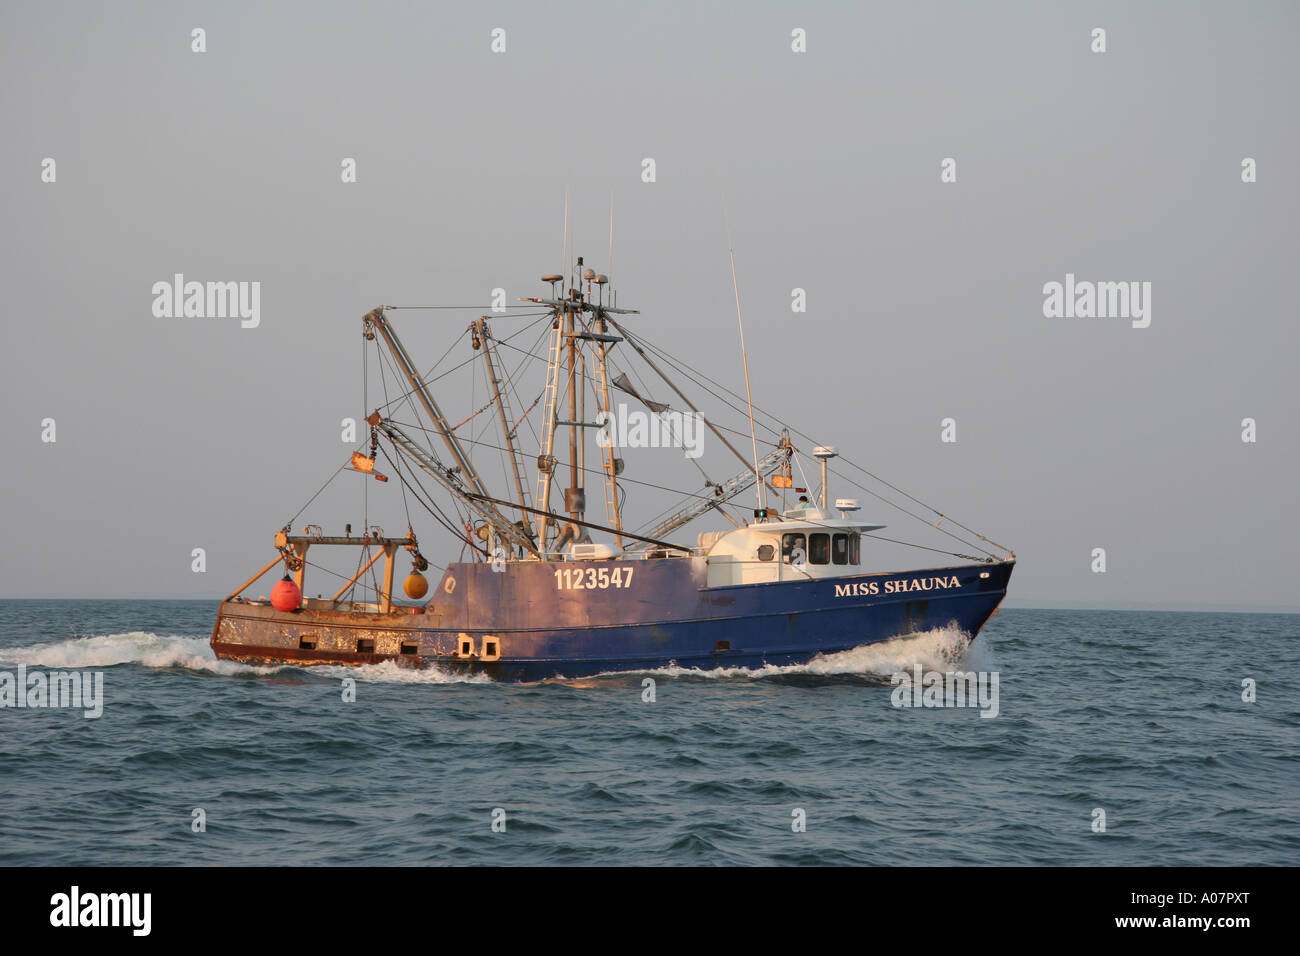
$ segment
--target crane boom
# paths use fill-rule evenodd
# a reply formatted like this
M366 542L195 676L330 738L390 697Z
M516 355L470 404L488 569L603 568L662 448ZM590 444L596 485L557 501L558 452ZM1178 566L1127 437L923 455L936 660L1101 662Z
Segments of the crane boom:
M648 538L663 538L711 509L716 507L754 486L756 478L756 470L751 466L714 487L713 496L702 496L666 519L645 534ZM768 474L788 458L792 451L789 446L782 445L759 461L757 467L757 474Z
M468 492L456 473L445 466L393 422L380 419L374 426L381 432L412 461L437 480L444 488L487 522L499 538L538 556L538 550L532 539L517 525L509 521L486 496Z
M476 494L486 495L487 491L471 462L418 372L391 324L387 319L382 305L363 316L363 334L371 340L377 332L392 354L399 369L431 419L435 428L445 443L462 475Z

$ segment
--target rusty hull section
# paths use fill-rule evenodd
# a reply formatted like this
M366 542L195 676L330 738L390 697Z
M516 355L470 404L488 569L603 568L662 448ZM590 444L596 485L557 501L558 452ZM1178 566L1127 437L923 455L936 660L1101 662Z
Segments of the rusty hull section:
M387 613L314 607L315 600L296 612L280 612L266 604L235 600L222 602L210 643L217 657L252 664L292 663L297 665L328 664L374 664L390 659L403 666L419 667L432 662L456 663L457 631L439 629L443 616L435 604L426 609L401 607Z

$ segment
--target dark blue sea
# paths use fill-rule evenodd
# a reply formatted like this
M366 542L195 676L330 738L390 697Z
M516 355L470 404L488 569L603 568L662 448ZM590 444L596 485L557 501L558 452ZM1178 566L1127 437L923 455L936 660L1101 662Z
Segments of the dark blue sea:
M254 668L215 660L207 645L217 602L0 600L0 674L75 669L103 677L102 716L69 707L0 708L0 865L410 864L1295 865L1300 858L1300 617L1296 615L1004 610L972 644L945 630L840 654L804 667L704 674L676 669L520 686L382 666L358 669ZM985 719L977 708L896 708L890 675L918 664L927 669L998 673L998 716ZM356 677L356 701L343 701L344 677ZM1246 680L1254 681L1254 701L1242 700Z

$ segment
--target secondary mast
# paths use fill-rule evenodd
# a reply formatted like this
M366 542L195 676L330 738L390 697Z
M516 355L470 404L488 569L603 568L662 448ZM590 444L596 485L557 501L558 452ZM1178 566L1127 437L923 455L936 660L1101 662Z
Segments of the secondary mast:
M514 483L517 504L526 508L529 504L525 493L521 466L514 438L515 432L510 426L506 398L500 388L501 381L497 377L494 359L494 342L487 324L487 316L482 316L474 322L474 345L482 348L487 376L496 407ZM529 511L521 511L523 527L528 535L532 535L532 524Z

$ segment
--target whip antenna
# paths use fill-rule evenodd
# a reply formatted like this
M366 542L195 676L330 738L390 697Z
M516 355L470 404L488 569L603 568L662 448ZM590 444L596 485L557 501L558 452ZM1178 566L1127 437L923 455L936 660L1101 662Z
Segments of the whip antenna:
M607 260L607 268L606 273L611 278L613 274L612 264L613 258L614 222L614 193L611 189L610 210L609 239L609 250Z
M736 305L746 389L746 393L753 455L753 466L756 483L756 496L759 510L765 510L765 485L758 466L758 460L752 398L747 356L743 328L743 322L737 282L734 251L728 213L724 196L724 219L726 223L734 296Z

